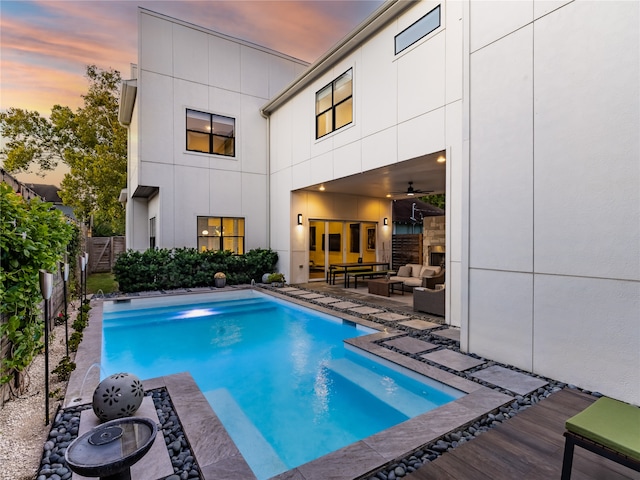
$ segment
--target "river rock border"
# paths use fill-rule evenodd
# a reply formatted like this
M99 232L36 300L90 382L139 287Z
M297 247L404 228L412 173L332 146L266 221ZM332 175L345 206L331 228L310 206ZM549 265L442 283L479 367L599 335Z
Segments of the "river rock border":
M184 434L183 428L176 413L169 394L165 388L160 388L147 391L144 395L152 397L174 472L162 480L201 480L200 469ZM90 408L90 405L81 405L59 410L53 423L47 439L44 445L42 458L36 480L67 480L71 478L72 474L66 463L64 456L67 447L78 435L81 412Z

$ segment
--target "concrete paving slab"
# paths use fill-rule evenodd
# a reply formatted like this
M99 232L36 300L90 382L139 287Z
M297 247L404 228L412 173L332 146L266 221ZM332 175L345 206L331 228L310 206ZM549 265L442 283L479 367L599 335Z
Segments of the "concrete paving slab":
M463 371L483 364L485 361L474 358L464 354L447 349L444 349L421 355L421 357L433 362L458 371Z
M300 295L299 298L308 299L310 300L315 299L324 298L325 296L321 294L315 293L308 293L304 295Z
M362 314L372 314L376 313L383 312L383 310L365 306L360 306L362 307L358 307L350 309L348 310L350 311Z
M359 305L359 304L352 302L344 301L343 301L336 303L332 303L331 306L340 309L349 309L360 306Z
M395 313L387 312L384 313L373 315L377 318L384 321L391 321L406 320L410 318L410 317L403 315Z
M394 347L405 352L414 354L416 353L423 352L437 348L438 348L438 345L423 341L412 337L405 336L397 338L384 342L384 345L386 345Z
M472 376L496 386L503 388L520 395L525 395L541 387L545 386L548 382L538 378L500 366L495 365L473 373Z
M449 328L447 329L439 330L430 332L431 334L450 339L456 341L460 342L460 330L456 328Z
M436 323L415 319L410 320L399 322L399 325L401 325L419 330L426 330L436 328L442 326Z
M319 298L316 300L318 303L325 304L331 304L340 302L344 301L342 299L331 297L327 297L323 298Z

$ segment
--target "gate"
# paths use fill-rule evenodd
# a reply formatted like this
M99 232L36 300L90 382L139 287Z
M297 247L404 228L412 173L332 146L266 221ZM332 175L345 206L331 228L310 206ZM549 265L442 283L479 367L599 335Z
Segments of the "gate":
M125 237L89 237L87 241L89 256L89 273L100 273L111 272L117 258L119 254L125 251Z

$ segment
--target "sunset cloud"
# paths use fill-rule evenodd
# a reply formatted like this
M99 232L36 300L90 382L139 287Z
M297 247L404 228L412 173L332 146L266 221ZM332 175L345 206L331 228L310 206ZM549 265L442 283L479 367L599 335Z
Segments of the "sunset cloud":
M76 109L83 104L81 95L87 92L86 66L93 63L102 69L120 70L123 78L128 78L130 63L137 63L137 42L138 6L266 47L312 63L381 5L382 0L329 0L321 1L299 0L280 1L262 0L112 0L108 1L42 0L1 0L0 31L0 112L12 107L38 111L47 117L55 104Z

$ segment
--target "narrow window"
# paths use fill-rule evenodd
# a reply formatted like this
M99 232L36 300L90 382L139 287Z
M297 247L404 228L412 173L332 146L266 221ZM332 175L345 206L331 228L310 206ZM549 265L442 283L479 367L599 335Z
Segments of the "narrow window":
M149 219L149 246L151 249L155 249L156 245L156 217L153 217Z
M186 109L186 150L226 156L235 156L235 120L234 118Z
M395 37L395 55L401 52L429 34L440 26L440 7L439 5L424 16L408 27Z
M316 138L320 138L325 135L341 128L353 122L353 101L352 96L353 90L352 83L353 72L350 68L349 70L316 93Z
M204 251L206 250L223 251L229 250L236 254L244 254L245 221L244 218L232 217L211 217L199 216L197 219L197 225L198 251Z

